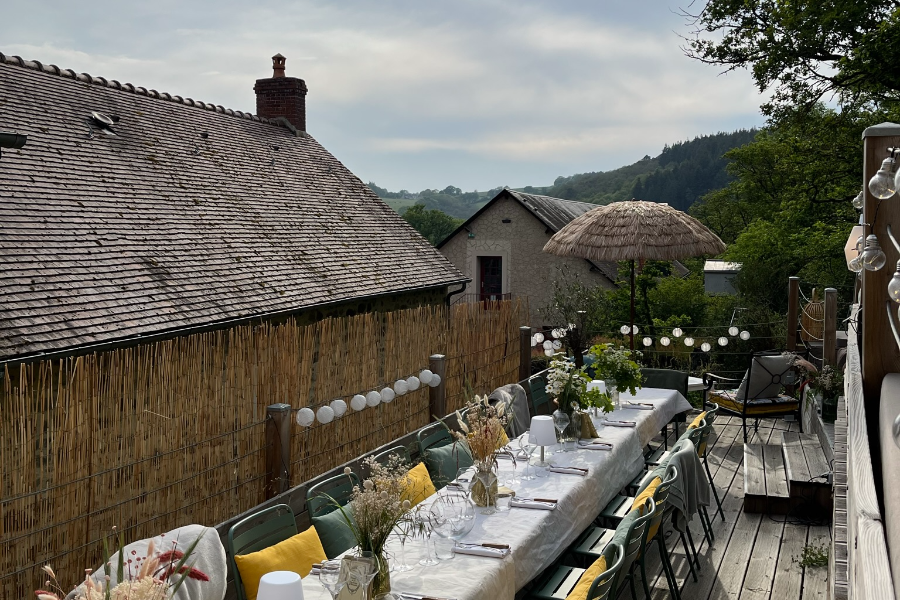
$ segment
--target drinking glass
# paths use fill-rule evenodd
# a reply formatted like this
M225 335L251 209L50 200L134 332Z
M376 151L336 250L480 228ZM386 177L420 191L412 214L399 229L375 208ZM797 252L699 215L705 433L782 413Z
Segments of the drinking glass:
M560 410L556 410L552 415L554 426L557 431L560 442L561 451L565 452L566 450L565 446L563 442L562 433L570 423L570 419L568 415Z
M358 566L350 570L349 576L357 586L361 587L363 592L363 600L369 600L370 585L378 571L378 567L377 564L373 564L367 572L362 571ZM364 556L367 552L363 552Z
M443 502L440 498L432 504L429 511L429 515L431 522L432 531L438 535L441 539L449 539L453 532L453 521L454 509L452 504ZM448 560L453 558L452 553L448 556L443 557L437 556L438 559ZM438 544L438 540L434 540L435 546ZM434 552L437 554L437 547Z
M419 564L425 566L431 566L439 564L433 554L433 548L431 543L432 525L429 510L420 505L415 512L415 520L417 527L422 534L426 545L426 556L419 560Z
M504 452L510 456L513 470L512 475L509 479L506 480L506 484L512 486L517 485L521 483L521 479L517 478L517 465L518 461L516 460L514 452L508 450Z
M505 512L510 510L510 505L513 494L504 492L505 493L498 493L496 499L496 506L498 512Z
M400 540L400 561L394 564L394 569L398 572L405 572L414 569L406 562L405 548L405 544L409 536L414 532L415 526L413 516L409 513L407 513L400 518L395 526L395 530Z
M521 478L523 480L532 480L536 478L531 472L530 461L533 453L538 446L528 443L528 437L529 433L527 432L519 438L518 443L520 450L525 456L525 464Z
M319 580L322 585L331 595L333 600L335 600L346 584L346 580L341 579L341 560L331 560L323 562L319 572Z

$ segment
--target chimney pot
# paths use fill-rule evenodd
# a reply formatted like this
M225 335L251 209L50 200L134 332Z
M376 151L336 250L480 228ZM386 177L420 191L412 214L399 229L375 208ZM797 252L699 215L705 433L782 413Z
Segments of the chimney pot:
M288 120L295 129L306 132L306 100L307 88L303 79L285 76L285 66L286 58L279 53L272 57L273 74L271 78L257 80L254 89L256 96L256 112L258 116L270 119L282 117Z

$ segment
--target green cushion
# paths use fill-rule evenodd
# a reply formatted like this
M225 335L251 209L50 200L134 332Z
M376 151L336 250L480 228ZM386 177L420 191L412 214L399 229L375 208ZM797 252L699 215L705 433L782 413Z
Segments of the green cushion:
M426 450L424 462L434 485L437 490L441 489L454 479L460 469L472 466L473 462L471 455L463 444L457 443L452 443L443 446Z
M325 515L312 517L312 521L328 559L333 559L349 549L357 545L356 539L340 510L335 510ZM344 509L353 521L353 513L352 504L347 504Z
M636 509L629 512L620 522L615 531L610 543L619 543L623 548L627 549L628 545L628 531L634 520L640 516L639 511Z

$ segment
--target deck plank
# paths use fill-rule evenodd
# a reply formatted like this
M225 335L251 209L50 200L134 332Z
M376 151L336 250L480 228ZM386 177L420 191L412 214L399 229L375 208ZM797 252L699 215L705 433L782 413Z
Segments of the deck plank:
M803 573L797 564L807 540L808 526L788 523L784 527L774 580L772 585L771 600L800 600L803 582Z
M760 524L750 557L740 594L740 600L768 600L776 572L776 567L785 527L782 521L762 516Z
M828 589L828 583L827 579L828 571L827 567L808 568L803 569L804 573L803 582L803 588L801 600L823 600L827 597ZM829 546L831 538L830 534L830 530L828 526L810 526L809 531L807 544L811 546Z
M762 447L766 482L767 510L768 514L782 515L787 514L790 508L790 499L783 457L781 445L768 444Z
M743 466L744 484L744 508L745 512L761 513L766 511L767 481L762 444L749 443L744 445L744 462Z

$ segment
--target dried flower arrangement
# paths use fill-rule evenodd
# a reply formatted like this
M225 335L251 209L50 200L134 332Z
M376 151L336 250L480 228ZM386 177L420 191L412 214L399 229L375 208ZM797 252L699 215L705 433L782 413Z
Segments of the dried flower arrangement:
M505 430L507 422L504 405L500 403L496 406L491 406L488 395L482 396L475 395L472 400L468 401L465 410L465 419L458 410L456 416L460 431L453 432L454 436L468 447L476 467L480 470L488 470L496 464L496 453L509 442Z

